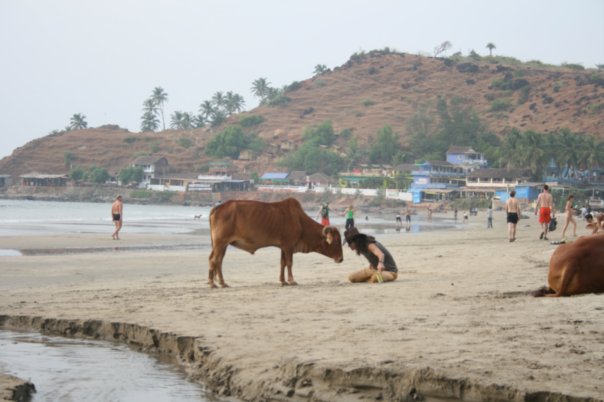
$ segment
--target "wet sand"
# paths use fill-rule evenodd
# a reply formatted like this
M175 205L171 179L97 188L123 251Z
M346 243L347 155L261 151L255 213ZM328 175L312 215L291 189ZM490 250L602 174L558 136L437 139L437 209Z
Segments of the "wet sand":
M0 324L7 328L32 328L57 333L123 340L147 350L176 354L194 378L203 379L214 392L243 399L352 401L376 398L391 400L419 399L430 400L604 400L604 295L586 295L569 298L533 298L527 293L546 284L549 257L556 247L538 239L539 231L535 217L520 221L516 243L508 243L503 213L497 212L494 219L494 229L487 229L484 214L474 217L462 229L378 235L378 239L391 251L401 270L397 282L381 284L348 284L346 275L367 264L346 247L341 265L317 254L295 254L293 271L299 287L280 287L278 281L280 252L276 249L261 249L253 256L232 248L227 251L223 271L230 288L213 290L206 287L208 249L135 249L137 245L157 246L209 241L206 235L122 235L119 251L16 256L0 258ZM60 237L30 236L0 238L0 249L95 248L119 243L96 234ZM560 229L549 238L560 237Z

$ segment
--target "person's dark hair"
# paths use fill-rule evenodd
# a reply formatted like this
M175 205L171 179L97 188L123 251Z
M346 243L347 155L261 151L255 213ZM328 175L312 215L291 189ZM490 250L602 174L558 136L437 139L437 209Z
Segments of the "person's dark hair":
M572 194L570 194L567 199L567 201L569 201L574 198L574 195Z
M372 243L376 243L376 239L372 236L365 235L361 235L356 238L352 241L354 242L356 246L356 250L355 250L357 255L361 255L361 251L366 252L368 251L368 246Z
M513 190L510 192L510 196L512 197L515 197L516 193L515 190Z
M543 189L545 190L549 190L549 186L546 184L544 184Z

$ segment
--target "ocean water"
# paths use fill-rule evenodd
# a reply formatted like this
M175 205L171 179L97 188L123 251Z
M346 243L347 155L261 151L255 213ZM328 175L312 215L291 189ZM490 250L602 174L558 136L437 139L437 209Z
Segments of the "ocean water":
M10 236L26 234L100 233L111 232L113 226L109 203L9 200L0 199L0 236ZM208 217L211 207L205 207L170 205L143 205L124 203L124 226L122 233L189 233L209 229ZM412 216L412 225L398 227L395 221L395 216L377 215L367 215L358 211L355 218L356 228L369 234L406 233L418 233L426 231L460 228L461 219L455 222L452 214L435 214L432 222L427 222L423 213ZM332 211L331 223L343 230L345 223L343 214ZM314 218L317 211L307 211L308 215Z
M11 200L0 199L0 236L27 234L97 233L105 233L110 232L113 225L110 211L111 205L106 203ZM208 228L209 207L200 207L169 205L141 205L124 203L124 225L123 232L140 233L185 233Z

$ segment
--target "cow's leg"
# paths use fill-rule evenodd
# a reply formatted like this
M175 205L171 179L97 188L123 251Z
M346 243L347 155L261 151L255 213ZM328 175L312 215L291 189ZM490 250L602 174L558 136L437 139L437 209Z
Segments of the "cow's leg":
M209 271L208 284L213 288L217 287L214 281L216 278L222 287L229 287L224 281L222 270L222 264L224 256L226 252L227 245L215 244L209 257Z
M280 273L279 280L282 286L288 285L288 284L285 280L285 267L287 263L285 253L282 249L281 253L280 266Z
M284 260L285 260L285 264L287 267L288 272L288 276L287 283L290 285L297 285L297 284L294 279L292 270L293 260L293 252L289 250L287 251L282 251L282 261ZM282 262L282 266L283 266L283 262ZM283 273L283 269L282 267L282 271Z
M553 294L547 294L546 297L559 297L570 296L573 294L569 291L570 283L576 271L572 266L566 265L562 271L562 276L560 280L559 287Z

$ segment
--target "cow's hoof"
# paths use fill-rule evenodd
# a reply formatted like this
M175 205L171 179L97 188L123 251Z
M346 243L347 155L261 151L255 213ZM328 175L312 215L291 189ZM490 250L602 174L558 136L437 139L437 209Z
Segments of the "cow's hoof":
M216 284L212 283L208 285L211 286L209 287L213 289L218 288Z
M227 288L230 286L228 284L224 283L222 283L221 286L223 288Z
M293 286L299 285L296 283L298 282L292 281L288 282L288 285Z
M287 286L290 285L286 282L281 282L281 286L284 287L282 286Z

